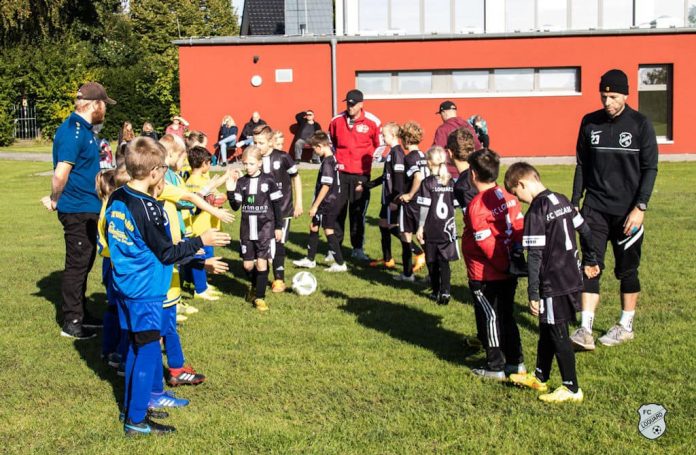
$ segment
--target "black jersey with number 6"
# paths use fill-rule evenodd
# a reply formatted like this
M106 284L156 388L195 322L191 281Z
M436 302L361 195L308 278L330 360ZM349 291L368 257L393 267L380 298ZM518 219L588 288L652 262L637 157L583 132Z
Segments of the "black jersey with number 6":
M262 172L271 175L274 179L283 196L281 200L281 213L284 218L292 217L294 212L293 201L293 197L291 184L292 178L298 177L298 170L295 162L288 153L274 149L270 154L262 157Z
M237 210L241 207L242 216L240 226L240 238L244 240L262 240L274 238L274 230L282 228L282 220L275 220L273 205L283 197L272 176L262 173L255 177L245 175L238 180L230 202L232 209Z
M582 287L582 281L581 262L576 243L575 231L584 223L582 216L577 212L566 197L561 194L545 190L534 198L524 218L523 246L530 250L543 250L542 261L540 272L540 296L544 298L570 294L580 291Z
M446 185L441 184L436 175L431 175L422 182L420 192L417 199L417 203L421 206L429 208L424 227L424 235L426 242L431 242L436 243L456 241L455 207L459 205L454 197L453 186L453 180L450 179Z

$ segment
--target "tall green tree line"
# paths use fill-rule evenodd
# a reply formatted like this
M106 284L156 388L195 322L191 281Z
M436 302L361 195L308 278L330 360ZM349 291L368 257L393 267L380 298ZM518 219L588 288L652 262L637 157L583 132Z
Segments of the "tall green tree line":
M12 142L13 124L12 106L25 97L35 102L43 137L50 139L60 123L72 109L76 90L83 82L97 80L104 84L110 96L119 102L110 108L103 136L114 139L123 121L131 120L137 130L144 121L150 121L160 130L179 109L178 50L171 42L179 37L200 36L226 36L238 34L237 18L229 0L197 0L176 2L157 0L0 0L0 146Z

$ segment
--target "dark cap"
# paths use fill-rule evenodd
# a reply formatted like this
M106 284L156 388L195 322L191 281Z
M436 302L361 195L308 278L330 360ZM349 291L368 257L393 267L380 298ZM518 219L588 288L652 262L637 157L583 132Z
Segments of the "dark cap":
M435 113L439 114L444 111L452 109L457 109L456 105L455 105L452 101L449 100L442 102L439 107L439 110Z
M622 71L618 69L613 69L606 72L601 78L599 86L599 92L613 92L627 95L629 94L628 79L626 74Z
M363 94L360 90L354 89L349 91L346 95L346 97L343 101L348 103L352 105L354 105L360 102L363 102L364 98L363 99Z
M100 84L96 82L89 82L82 85L79 89L77 93L76 99L81 100L99 100L104 101L108 104L116 104L116 101L108 97L105 88Z

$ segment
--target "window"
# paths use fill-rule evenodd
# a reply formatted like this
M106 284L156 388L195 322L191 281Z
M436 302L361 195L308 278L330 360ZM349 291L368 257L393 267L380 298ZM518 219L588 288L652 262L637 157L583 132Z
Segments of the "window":
M602 18L601 28L605 29L625 29L630 28L633 24L633 0L601 0L602 10L601 12Z
M506 0L506 11L505 15L506 21L506 32L512 32L518 31L523 32L533 30L535 29L535 0Z
M696 0L689 0L688 3L687 9L688 13L687 21L687 25L691 27L696 27Z
M369 97L380 98L402 97L407 98L429 98L448 97L456 94L461 97L542 96L565 96L579 94L580 69L576 67L558 68L510 68L421 71L380 72L357 72L355 85Z
M672 140L672 65L640 65L638 75L639 80L638 93L638 102L640 111L651 120L657 137L669 140Z
M685 26L685 4L684 0L661 0L657 1L643 0L637 0L635 4L635 25L642 27L651 27L664 28L672 26L681 27Z
M455 3L455 33L482 33L485 31L484 8L485 10L484 0L457 0Z
M567 29L567 5L565 1L553 0L537 0L537 7L538 11L537 16L537 28L540 30L559 31Z
M450 20L451 16L451 0L429 0L424 3L424 33L451 33L452 29Z
M359 31L367 31L378 32L388 30L389 26L388 20L389 0L359 0Z
M598 29L598 0L571 0L571 21L570 28L573 30L577 30Z
M390 28L393 30L401 30L408 34L420 34L420 0L391 0L391 15Z

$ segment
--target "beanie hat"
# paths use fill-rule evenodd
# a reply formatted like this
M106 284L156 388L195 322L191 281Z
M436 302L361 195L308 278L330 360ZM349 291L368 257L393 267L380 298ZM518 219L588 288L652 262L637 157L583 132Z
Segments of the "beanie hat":
M622 71L618 69L613 69L606 72L601 78L599 86L599 92L613 92L628 95L629 93L627 75Z

